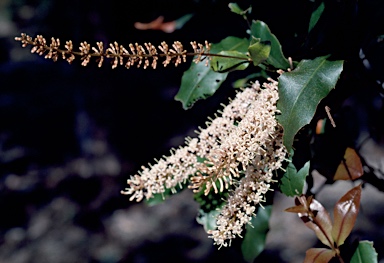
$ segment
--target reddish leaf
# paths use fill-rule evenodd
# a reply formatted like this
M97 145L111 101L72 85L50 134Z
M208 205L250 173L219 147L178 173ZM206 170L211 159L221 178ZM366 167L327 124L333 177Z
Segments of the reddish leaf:
M332 250L324 248L311 248L306 251L306 256L304 262L305 263L326 263L330 261L336 254L336 252Z
M332 222L329 214L323 206L316 199L312 199L309 207L311 212L310 214L299 214L300 218L305 222L306 226L313 230L318 238L323 244L332 248L333 247L332 230Z
M156 19L148 23L135 22L134 26L135 28L141 30L158 30L162 31L166 33L171 33L178 29L182 28L185 23L190 20L190 18L194 15L190 14L187 14L173 21L168 22L164 22L164 17L160 16Z
M334 223L332 231L332 236L334 240L338 246L342 245L350 233L354 225L359 211L361 194L361 184L348 191L337 203L334 208Z
M168 22L164 22L164 18L163 16L159 16L158 18L148 23L146 23L136 22L134 25L135 28L141 30L160 30L167 33L171 33L176 30L176 22L174 21Z
M359 157L354 149L348 147L345 152L344 159L339 165L337 169L333 179L336 180L354 180L359 178L364 174L363 169L361 161Z
M326 245L332 248L333 247L332 230L332 222L329 214L321 204L311 196L307 197L304 194L295 198L295 202L296 206L288 208L284 211L289 212L297 213L301 220L305 223L307 227L313 230L321 242Z
M303 214L307 213L308 214L310 213L310 209L309 207L312 201L313 197L314 196L310 196L306 197L303 193L302 195L298 196L295 198L295 202L296 206L285 209L286 212L298 213Z

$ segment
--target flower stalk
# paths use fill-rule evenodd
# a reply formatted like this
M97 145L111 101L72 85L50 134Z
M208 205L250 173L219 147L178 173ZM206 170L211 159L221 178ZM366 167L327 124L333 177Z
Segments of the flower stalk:
M186 57L190 56L194 57L194 62L198 63L205 60L208 66L209 59L214 56L232 58L242 60L252 60L243 57L229 56L210 53L211 44L205 41L204 45L196 42L190 42L193 51L187 51L181 42L175 41L169 46L166 42L162 42L158 47L150 43L144 43L144 45L130 43L127 48L115 42L110 44L105 48L103 42L97 42L95 47L85 41L80 43L79 50L75 52L74 46L71 40L65 42L64 48L61 48L61 43L60 39L51 38L50 44L42 35L38 35L34 38L26 34L22 33L20 37L15 37L15 40L22 42L22 47L32 46L31 53L35 53L46 58L56 61L61 57L70 64L74 61L76 57L80 57L83 66L87 66L92 58L96 58L99 67L101 67L106 59L112 59L112 68L116 68L119 65L123 65L128 69L133 66L139 67L156 69L159 59L163 59L162 63L164 67L170 64L177 66L186 61Z

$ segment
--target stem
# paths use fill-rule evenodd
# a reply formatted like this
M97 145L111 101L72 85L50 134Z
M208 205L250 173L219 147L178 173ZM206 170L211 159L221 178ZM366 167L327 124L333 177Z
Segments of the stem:
M58 48L52 48L46 45L39 44L32 41L26 41L28 44L33 46L42 47L47 51L52 49L60 54L72 54L77 56L81 56L88 55L92 57L101 57L103 56L107 58L123 57L124 58L132 58L140 57L138 58L164 57L169 56L174 57L186 55L187 56L202 56L219 57L236 59L246 61L252 61L252 58L247 58L235 56L230 56L221 54L205 53L204 52L200 53L191 52L185 53L170 53L166 54L162 53L156 55L150 54L128 54L126 53L122 54L104 53L106 52L98 53L94 52L86 54L82 52L78 51L71 51Z
M340 251L336 244L336 248L334 245L335 245L333 241L331 241L325 233L324 229L322 228L320 224L319 225L315 217L313 217L313 223L315 223L319 228L324 235L327 239L330 245L331 245L331 249L336 252L336 255L340 263L344 263L344 261L341 256L340 253Z
M337 254L337 258L338 258L340 263L344 263L344 261L339 253Z

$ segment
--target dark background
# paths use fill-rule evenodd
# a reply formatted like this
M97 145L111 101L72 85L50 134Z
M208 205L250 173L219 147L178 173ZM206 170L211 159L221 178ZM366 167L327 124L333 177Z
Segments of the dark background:
M233 72L214 96L198 103L186 112L174 98L179 88L182 75L191 63L155 69L126 69L122 67L112 70L106 63L100 69L95 62L83 68L77 58L70 66L64 61L54 62L32 54L13 39L23 33L59 38L63 42L71 39L76 46L83 40L93 45L97 40L109 43L116 41L122 44L150 42L156 44L178 40L186 45L191 41L215 43L228 36L246 37L247 24L242 17L228 11L228 1L201 0L89 1L52 1L2 0L0 4L0 154L0 262L164 262L173 257L180 262L242 262L237 243L230 248L216 249L201 227L195 222L198 206L193 202L191 193L186 191L162 205L149 208L143 204L134 204L121 194L127 178L153 159L169 153L169 148L183 144L185 135L194 136L193 131L219 108L219 104L235 94L231 82L252 72ZM332 100L343 117L342 102L353 96L360 96L361 84L366 85L363 94L371 94L362 105L371 104L371 99L379 98L381 90L382 63L378 58L384 52L379 37L383 32L383 5L375 1L326 1L327 12L310 37L307 36L309 18L317 3L303 0L298 1L236 1L245 10L252 2L253 8L250 18L264 20L282 44L284 53L298 60L331 53L335 58L346 59L346 80ZM159 31L139 31L132 26L136 22L149 22L161 15L169 22L189 13L194 15L182 28L170 34ZM274 250L271 246L261 257L278 262L293 262L295 257ZM381 105L373 124L377 143L381 141L382 128L380 120L382 112ZM372 64L368 71L358 55L361 47ZM349 140L346 144L356 142L360 127L358 126Z

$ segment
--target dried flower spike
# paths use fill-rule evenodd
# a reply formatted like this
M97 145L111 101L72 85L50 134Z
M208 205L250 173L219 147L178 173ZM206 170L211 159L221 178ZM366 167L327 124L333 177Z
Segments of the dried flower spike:
M170 48L167 43L163 42L157 47L150 43L145 43L141 45L137 43L133 44L129 44L128 50L122 45L120 45L116 42L109 44L108 48L104 49L104 45L101 41L96 43L96 47L92 46L86 42L81 42L78 51L74 51L74 49L72 41L66 41L63 49L60 47L60 39L51 38L50 45L43 36L39 35L33 38L26 34L22 33L20 37L15 37L15 40L21 42L23 47L32 46L31 52L41 55L45 54L45 58L57 61L60 55L64 59L69 63L72 63L76 57L80 57L83 66L87 66L93 57L97 58L98 66L101 67L106 58L112 60L112 68L115 68L119 65L123 65L127 68L134 66L146 68L150 67L156 70L158 59L164 59L162 63L164 67L171 63L176 66L186 61L186 56L196 56L193 62L197 63L209 55L210 45L207 41L204 46L201 44L191 43L194 52L187 52L179 41L175 41Z

